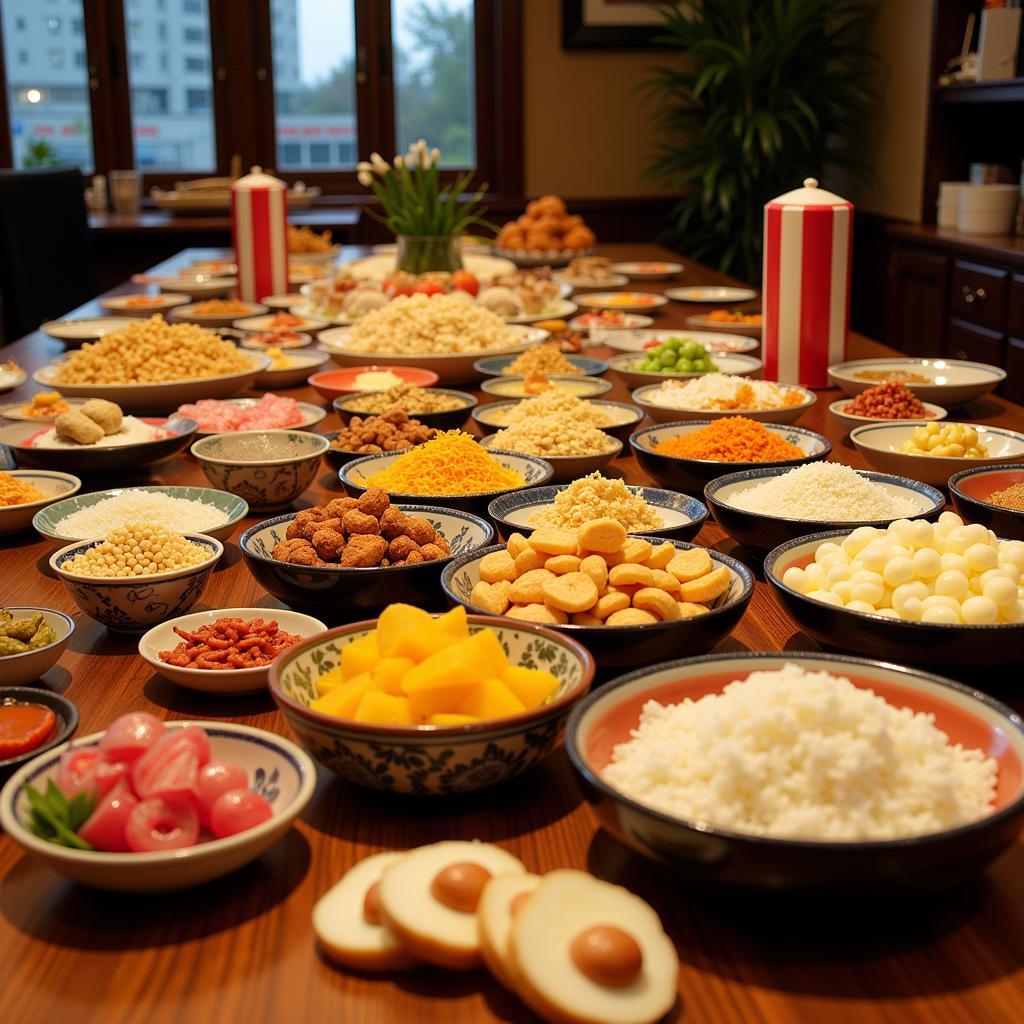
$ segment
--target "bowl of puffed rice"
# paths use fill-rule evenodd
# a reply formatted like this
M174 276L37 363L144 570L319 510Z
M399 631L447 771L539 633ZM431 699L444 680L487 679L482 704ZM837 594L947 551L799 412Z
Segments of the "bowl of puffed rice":
M623 447L622 441L601 429L585 423L566 423L555 433L551 433L538 419L517 424L481 438L480 443L483 447L542 457L555 470L551 479L556 482L570 481L603 468L620 455Z
M202 534L178 534L155 525L131 524L110 531L105 538L73 543L58 550L49 558L49 565L82 611L112 630L119 632L141 632L160 622L188 612L201 596L223 551L222 542Z

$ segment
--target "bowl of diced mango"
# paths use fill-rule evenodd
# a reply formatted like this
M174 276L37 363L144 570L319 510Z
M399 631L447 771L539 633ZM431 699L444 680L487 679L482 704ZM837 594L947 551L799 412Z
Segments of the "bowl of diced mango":
M292 646L275 661L270 670L270 692L299 741L316 760L345 779L372 788L418 795L448 794L483 789L514 777L542 761L555 747L571 707L586 694L594 678L595 660L581 644L540 625L466 613L462 606L437 616L407 604L392 604L376 619L335 628Z

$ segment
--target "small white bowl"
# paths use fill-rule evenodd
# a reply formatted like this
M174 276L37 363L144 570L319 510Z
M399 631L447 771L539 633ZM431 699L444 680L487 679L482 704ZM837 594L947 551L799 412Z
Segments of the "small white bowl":
M900 451L901 445L910 438L914 430L930 421L899 421L895 423L877 422L857 427L850 433L850 439L872 467L882 472L908 477L936 486L945 487L950 476L964 469L1018 462L1024 458L1024 434L1002 428L971 424L978 432L980 442L987 447L990 455L979 458L961 458L911 454Z
M965 360L937 358L916 358L905 356L899 357L867 359L843 362L827 367L830 380L851 397L884 381L885 377L867 380L859 379L859 375L868 372L879 374L899 373L912 374L927 378L927 382L900 381L922 401L934 402L948 408L958 406L981 397L991 391L1006 379L1007 373L997 366Z
M69 642L75 628L74 621L64 613L49 608L11 605L7 607L15 620L22 619L37 613L42 613L44 622L54 630L57 639L46 646L21 653L0 657L0 679L4 686L24 686L35 681L58 662Z
M12 775L0 794L0 824L9 837L52 869L77 881L104 889L131 892L154 892L195 886L229 873L256 858L282 837L313 796L317 771L311 758L295 744L279 735L241 724L206 721L168 721L167 728L200 725L210 738L211 760L234 762L245 770L253 788L270 802L274 812L269 820L236 835L199 844L187 849L146 853L109 853L74 849L53 844L34 835L28 828L29 804L23 789L25 782L40 790L55 774L61 754L70 747L76 749L95 746L103 734L98 732L49 750L27 763Z
M140 638L138 648L140 656L158 673L172 682L189 689L214 694L231 694L248 693L267 688L270 665L244 669L210 670L178 667L160 660L159 652L173 650L181 641L174 627L190 631L224 618L240 618L247 621L258 618L276 622L282 631L305 639L326 631L328 627L318 619L294 611L269 608L215 608L178 617L156 625Z
M187 539L206 548L211 554L197 565L144 576L122 577L98 577L73 574L63 569L61 564L71 557L101 543L101 539L72 543L54 552L49 559L49 567L61 579L69 593L81 609L111 630L119 632L141 632L166 619L189 611L201 595L217 562L224 552L221 542L209 536L198 534L185 534Z
M225 327L230 326L241 316L245 317L262 315L268 312L268 307L259 303L251 302L244 303L248 308L243 314L238 311L214 313L196 312L199 302L191 302L174 309L172 315L174 320L187 322L206 327Z
M81 480L76 476L62 472L38 469L16 469L7 471L8 475L34 486L45 494L44 498L23 504L11 505L0 505L0 535L13 533L31 528L33 518L38 511L56 502L71 497L81 489Z
M235 287L236 278L228 276L213 276L202 273L195 273L165 280L158 284L162 291L167 291L181 293L193 300L202 299L224 297Z
M253 384L254 387L275 390L302 386L310 375L316 372L330 359L329 354L316 350L304 351L303 350L285 350L285 355L295 364L281 368L269 368L258 375Z
M848 430L852 430L861 425L869 424L909 422L907 420L897 419L893 420L857 415L844 411L854 400L848 396L830 403L829 412L835 417L838 422ZM947 410L935 404L921 402L928 414L924 419L931 420L944 420L948 414ZM915 421L920 422L922 418L918 416Z

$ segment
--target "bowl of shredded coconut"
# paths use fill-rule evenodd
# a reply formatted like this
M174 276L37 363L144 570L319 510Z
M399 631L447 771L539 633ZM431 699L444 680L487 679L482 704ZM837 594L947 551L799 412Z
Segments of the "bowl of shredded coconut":
M978 692L938 676L882 662L831 654L788 652L776 654L719 654L665 663L617 678L596 690L573 711L566 729L566 750L605 828L628 847L684 872L684 877L784 890L918 889L950 885L980 870L1013 843L1024 825L1024 725L1011 709Z
M740 413L750 419L779 424L790 424L795 422L816 403L817 397L813 391L794 385L782 385L768 381L722 373L714 373L685 380L670 379L636 388L631 399L656 422L695 419L711 419Z
M894 520L914 518L937 519L945 504L944 494L935 487L907 478L872 471L856 470L842 463L825 461L790 468L768 467L741 471L716 478L704 487L705 500L721 528L736 542L764 552L794 538L833 528L868 526L885 527Z

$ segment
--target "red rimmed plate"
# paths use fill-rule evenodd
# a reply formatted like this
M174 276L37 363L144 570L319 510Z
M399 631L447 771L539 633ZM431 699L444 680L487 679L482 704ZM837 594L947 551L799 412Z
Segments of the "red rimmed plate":
M367 365L321 371L310 376L308 382L321 396L329 400L352 393L368 391L386 390L386 387L368 386L359 383L359 377L364 374L375 373L391 373L406 383L423 388L433 387L440 379L435 372L415 367Z

